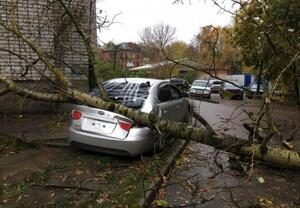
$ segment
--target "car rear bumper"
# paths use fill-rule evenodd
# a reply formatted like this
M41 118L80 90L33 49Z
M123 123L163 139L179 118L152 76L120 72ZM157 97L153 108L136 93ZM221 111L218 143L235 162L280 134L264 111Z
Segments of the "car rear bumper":
M104 153L125 155L136 156L153 150L154 143L156 142L156 138L154 133L151 129L147 128L133 128L125 139L118 139L111 137L106 137L83 131L74 129L71 125L69 128L69 141L71 145L79 146L81 148L90 150Z

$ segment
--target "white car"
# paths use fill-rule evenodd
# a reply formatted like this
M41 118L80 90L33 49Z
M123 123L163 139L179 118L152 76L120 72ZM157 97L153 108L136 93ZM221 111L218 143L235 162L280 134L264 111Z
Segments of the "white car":
M155 148L162 149L164 145L163 140L159 139L157 131L144 126L140 126L131 119L117 113L106 110L91 107L83 105L73 105L69 128L69 140L70 144L89 150L107 153L134 156L151 151ZM104 87L109 98L128 107L136 109L146 113L151 113L155 116L178 122L188 122L190 114L190 107L188 99L175 87L166 80L162 80L138 78L122 78L120 79L113 79L105 82ZM90 95L99 96L99 91L95 90Z
M190 96L201 97L207 98L210 99L211 97L211 90L209 82L206 80L195 80L192 84L192 85L189 92L190 92Z

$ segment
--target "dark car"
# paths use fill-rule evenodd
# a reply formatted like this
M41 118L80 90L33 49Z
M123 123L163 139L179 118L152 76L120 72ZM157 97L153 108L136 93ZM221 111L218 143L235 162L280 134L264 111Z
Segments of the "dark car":
M232 84L227 82L223 83L222 88L220 92L220 96L223 100L223 98L238 99L243 100L244 94L243 90L241 87L237 87L242 85L239 82L235 81L230 81L236 85L234 85Z
M189 88L189 82L186 80L179 78L171 78L171 84L179 89L184 92L188 92Z

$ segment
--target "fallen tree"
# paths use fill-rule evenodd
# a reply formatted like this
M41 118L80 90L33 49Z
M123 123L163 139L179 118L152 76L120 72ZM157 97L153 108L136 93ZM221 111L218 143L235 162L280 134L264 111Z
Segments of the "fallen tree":
M300 153L288 150L281 149L268 146L263 146L260 144L255 144L249 141L223 134L221 135L215 134L213 130L208 124L204 125L208 129L190 127L188 124L169 121L162 118L158 118L151 114L147 114L124 106L107 99L100 80L95 79L101 93L100 97L95 97L91 96L87 93L74 89L71 83L66 76L62 73L61 69L56 67L50 60L47 54L32 40L23 34L15 19L14 9L9 11L11 23L8 23L0 18L0 26L6 30L12 33L21 41L22 41L35 52L39 59L53 75L56 80L48 77L39 69L35 68L40 74L48 80L51 87L55 82L55 93L39 92L37 88L33 90L18 86L14 81L4 75L0 75L0 82L4 83L4 87L0 91L0 96L10 92L27 98L49 102L78 103L118 113L130 118L140 125L149 127L154 129L158 129L162 132L166 132L179 139L192 140L204 144L212 146L218 149L226 151L243 156L258 159L279 167L295 170L300 170ZM83 33L77 25L75 18L72 16L72 12L64 5L63 1L59 1L66 11L66 15L70 17L70 24L76 25L75 29L84 41L87 49L87 53L90 58L93 71L92 75L96 75L98 70L101 65L97 60L87 36ZM202 118L198 115L194 113L196 119L201 120ZM7 51L13 55L14 51ZM28 61L27 64L32 63Z
M246 140L239 138L223 134L224 135L213 134L205 129L203 128L194 128L187 125L189 124L170 121L139 111L111 101L106 101L98 97L95 97L83 92L69 88L64 88L64 94L49 94L33 92L25 88L20 89L15 82L9 80L3 76L0 76L0 80L6 84L7 90L22 96L26 96L32 99L41 100L51 102L74 102L118 113L130 118L140 125L149 127L154 129L157 128L162 132L169 132L172 136L180 139L191 140L204 144L215 147L215 148L243 156L248 157L253 157L256 159L267 162L278 167L296 170L300 170L300 153L294 151L271 147L268 147L264 150L261 149L261 145L252 143Z

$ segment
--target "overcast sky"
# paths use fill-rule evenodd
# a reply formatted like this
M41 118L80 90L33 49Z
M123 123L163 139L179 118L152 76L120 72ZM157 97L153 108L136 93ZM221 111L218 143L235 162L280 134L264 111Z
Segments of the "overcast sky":
M113 24L109 29L102 31L99 35L100 40L106 42L111 40L116 43L125 42L140 42L139 35L145 26L151 26L160 23L168 24L176 28L176 40L181 40L189 43L196 34L198 33L201 26L211 25L219 25L223 26L231 23L232 19L230 15L225 13L219 13L219 9L208 0L194 0L190 5L188 0L186 0L186 4L172 4L173 0L97 0L97 10L101 9L104 13L110 17L112 17L116 14L121 13L115 20L120 23Z

